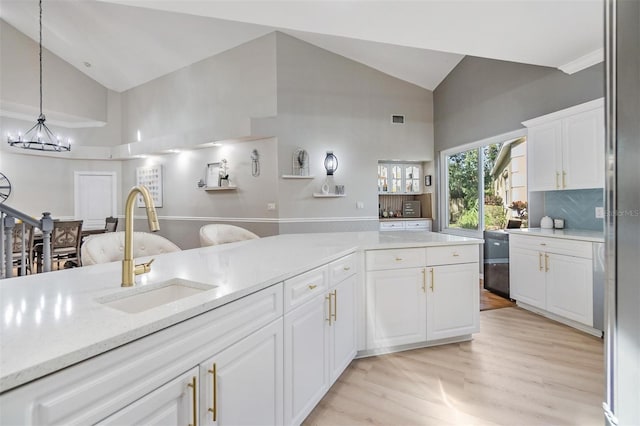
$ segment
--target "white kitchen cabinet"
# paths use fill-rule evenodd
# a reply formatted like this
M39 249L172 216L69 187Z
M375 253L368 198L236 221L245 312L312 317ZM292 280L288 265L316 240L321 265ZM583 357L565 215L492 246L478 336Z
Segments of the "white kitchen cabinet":
M193 368L188 371L126 407L96 424L101 425L132 425L136 424L153 425L194 425L194 415L198 415L197 399L198 395L198 368Z
M413 194L420 193L422 189L421 178L422 171L420 163L378 163L378 193L383 195L386 194Z
M382 348L425 341L427 337L426 330L426 286L425 267L420 268L412 268L371 271L367 272L367 298L366 303L367 317L367 349Z
M524 308L535 308L555 315L555 319L561 318L571 320L568 324L574 326L578 323L590 327L584 330L598 334L593 328L593 273L591 243L580 241L572 241L560 239L510 235L510 274L511 296Z
M283 323L281 319L268 325L202 363L199 368L200 396L200 425L272 425L283 424Z
M546 262L547 310L553 313L590 326L593 325L593 287L592 260L583 258L554 254L546 254Z
M414 220L390 220L380 221L379 231L383 231L431 231L432 227L432 219L416 219Z
M312 294L319 288L324 288L323 292L317 293L306 303L298 305L284 315L284 341L285 361L284 384L284 423L297 425L303 421L356 355L356 312L355 285L357 280L356 255L348 255L321 268L316 269L286 281L285 286L289 283L312 283L307 286L307 291ZM325 286L328 276L329 286L328 292ZM300 287L292 284L292 288Z
M427 268L427 303L426 307L427 317L426 326L427 340L435 340L479 332L479 272L478 263L464 263L452 265L435 266Z
M321 294L301 306L286 314L284 320L284 358L285 362L284 387L284 424L300 424L311 411L326 392L329 386L328 364L329 348L329 331L326 325L328 321L328 296Z
M546 305L546 280L544 268L544 252L537 250L531 250L515 247L511 247L509 257L510 291L510 296L512 299L526 303L532 306L544 309Z
M357 351L356 346L357 341L356 337L356 312L355 308L356 302L356 275L352 275L334 287L330 297L333 304L332 310L333 318L330 328L329 341L329 361L330 385L338 378L354 358Z
M600 99L523 122L528 129L528 185L530 191L539 191L569 189L600 188L604 186L604 116L603 101Z

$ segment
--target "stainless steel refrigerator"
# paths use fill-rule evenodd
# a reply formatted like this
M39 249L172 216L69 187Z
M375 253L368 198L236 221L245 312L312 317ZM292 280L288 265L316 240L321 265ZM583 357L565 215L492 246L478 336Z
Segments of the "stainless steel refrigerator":
M606 24L605 46L606 68L607 176L605 199L607 215L606 227L607 279L607 299L606 357L607 385L606 400L604 406L606 423L612 425L640 425L640 419L640 0L606 0L605 10Z

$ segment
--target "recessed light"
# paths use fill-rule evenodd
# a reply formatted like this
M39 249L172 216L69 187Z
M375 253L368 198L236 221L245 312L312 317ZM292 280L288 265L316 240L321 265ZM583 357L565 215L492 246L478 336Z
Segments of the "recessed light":
M88 68L89 68L93 65L89 62L85 61L84 63L83 61L84 66Z

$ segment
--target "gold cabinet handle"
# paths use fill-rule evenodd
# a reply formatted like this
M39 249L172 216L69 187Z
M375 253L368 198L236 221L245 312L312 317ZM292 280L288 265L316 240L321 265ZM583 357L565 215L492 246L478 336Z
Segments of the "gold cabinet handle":
M333 313L333 317L334 323L337 322L337 290L336 288L333 292L333 302L334 306Z
M395 258L395 262L396 261L398 262L404 260L400 257L396 256Z
M543 253L541 252L539 252L539 271L543 271L542 259Z
M213 368L207 371L213 376L212 383L212 408L208 408L208 412L212 412L212 419L215 423L217 420L217 367L216 363L213 363L212 367Z
M567 175L566 171L563 170L562 175L562 187L563 189L566 188L566 173Z
M457 257L460 255L456 252L453 252L452 255L453 257Z
M434 291L435 280L434 275L434 268L432 268L430 269L431 277L431 283L430 288L433 293Z
M426 269L423 268L421 272L422 272L423 278L422 286L421 287L424 293L426 293Z
M549 255L545 253L545 272L548 271L549 271L549 267L548 263L549 259Z
M344 271L348 271L352 268L350 266L346 266L344 267L343 268Z
M332 320L333 316L332 311L332 302L331 304L332 294L334 293L329 293L325 298L328 302L328 318L325 320L329 322L329 326L333 325L332 324Z
M313 290L313 289L317 288L317 285L309 284L308 286L309 290Z
M558 172L556 172L556 189L560 189L560 185L559 181L560 173Z
M190 422L189 426L197 426L197 393L196 378L194 375L191 382L187 386L191 388L192 392L192 409L193 421L192 425Z

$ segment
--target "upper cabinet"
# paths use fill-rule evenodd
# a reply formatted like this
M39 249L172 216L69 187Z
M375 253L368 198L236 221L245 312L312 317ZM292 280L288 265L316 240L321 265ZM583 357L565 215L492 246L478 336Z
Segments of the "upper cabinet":
M604 187L604 149L604 108L603 99L598 99L593 101L527 121L522 123L528 128L528 183L530 191L596 188Z
M420 163L378 163L378 194L421 194L421 181L422 169Z

